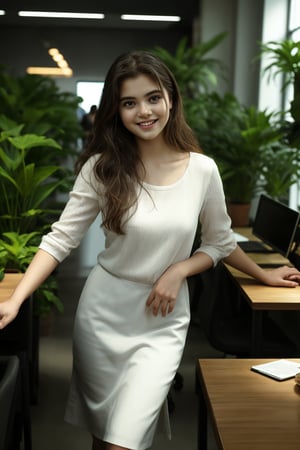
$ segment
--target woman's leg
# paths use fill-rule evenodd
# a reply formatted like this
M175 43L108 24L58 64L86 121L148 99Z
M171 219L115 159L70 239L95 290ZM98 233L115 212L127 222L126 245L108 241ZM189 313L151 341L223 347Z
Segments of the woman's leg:
M93 443L92 450L104 450L106 449L105 442L102 441L98 439L93 436Z
M116 445L110 443L104 442L94 437L93 438L93 445L92 450L130 450L130 449Z

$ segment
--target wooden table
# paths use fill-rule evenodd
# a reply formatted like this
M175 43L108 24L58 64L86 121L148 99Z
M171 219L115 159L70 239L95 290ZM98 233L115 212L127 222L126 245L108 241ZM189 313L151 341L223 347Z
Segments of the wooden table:
M300 286L295 288L275 287L265 285L237 270L225 264L226 269L250 306L252 310L253 317L252 324L252 356L259 356L259 352L261 348L262 336L262 320L264 311L285 310L300 310ZM279 265L291 265L290 261L279 254L275 253L247 253L250 258L260 265L271 266L274 264ZM251 230L246 228L240 228L235 231L252 239Z
M250 370L251 365L272 361L267 359L198 359L196 370L196 388L199 402L198 423L198 450L207 450L207 416L210 415L217 445L220 450L299 450L300 446L300 388L295 384L294 379L283 381L277 381ZM300 359L294 360L300 363Z
M23 273L6 273L3 280L1 281L0 282L0 302L6 300L11 294L17 285L24 275Z

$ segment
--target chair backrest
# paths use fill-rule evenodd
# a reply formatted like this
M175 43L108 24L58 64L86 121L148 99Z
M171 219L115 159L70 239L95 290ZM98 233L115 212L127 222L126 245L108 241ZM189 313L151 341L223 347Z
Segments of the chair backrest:
M10 356L0 356L0 432L0 450L7 450L11 434L13 431L14 414L16 407L19 373L20 367L19 358L14 355Z
M202 274L203 284L203 297L199 299L201 307L199 312L203 315L204 331L209 342L215 349L221 352L225 355L234 355L238 357L251 357L251 349L252 310L243 297L241 292L230 278L223 264L219 263L216 267L207 271ZM296 356L297 347L271 318L266 313L263 320L263 331L262 356L271 357Z

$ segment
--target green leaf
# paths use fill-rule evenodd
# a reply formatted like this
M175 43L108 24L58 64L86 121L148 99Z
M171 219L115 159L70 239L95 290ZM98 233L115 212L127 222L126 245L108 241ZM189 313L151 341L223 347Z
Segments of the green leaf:
M54 140L50 138L46 138L45 136L40 136L33 134L25 134L25 135L12 138L13 137L9 138L9 141L17 148L23 150L29 149L35 147L46 147L44 146L52 147L57 149L61 149L61 146Z

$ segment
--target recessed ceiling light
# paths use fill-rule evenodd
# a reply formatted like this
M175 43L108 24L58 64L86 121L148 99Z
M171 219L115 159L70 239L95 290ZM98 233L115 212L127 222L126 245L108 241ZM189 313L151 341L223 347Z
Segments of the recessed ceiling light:
M5 15L6 14L5 10L0 10L0 15Z
M120 16L122 20L128 20L147 21L156 21L175 22L179 22L182 18L178 16L174 16L154 15L146 15L128 14L124 14Z
M82 19L104 19L104 14L100 13L87 13L65 12L58 12L36 11L20 11L19 10L18 15L22 17L33 17L54 18L61 18Z

